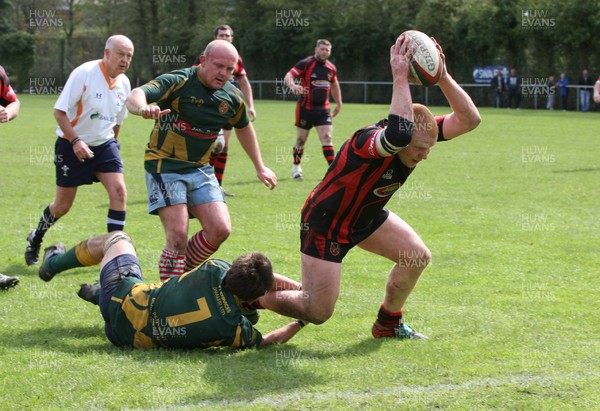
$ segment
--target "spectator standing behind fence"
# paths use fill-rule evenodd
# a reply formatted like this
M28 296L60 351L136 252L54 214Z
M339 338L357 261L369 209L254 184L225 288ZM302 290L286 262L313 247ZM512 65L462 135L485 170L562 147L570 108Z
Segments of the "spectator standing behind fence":
M555 76L551 75L548 78L546 85L547 89L547 100L546 109L548 110L552 110L554 109L555 101L556 83Z
M594 102L600 104L600 76L599 76L594 86Z
M557 85L560 89L561 101L561 105L562 111L566 111L567 109L568 97L569 91L568 87L569 83L568 78L564 72L561 72L559 80L557 81Z
M581 112L588 112L590 108L590 92L593 85L593 81L589 74L589 71L586 69L584 69L578 83L579 86L585 86L585 88L579 88L580 107Z
M493 91L494 100L494 104L496 108L502 108L506 90L506 84L503 77L502 78L502 73L500 69L498 69L495 76L491 79L491 87Z
M513 108L520 109L521 93L521 79L517 72L516 68L511 68L510 73L508 80L508 108Z

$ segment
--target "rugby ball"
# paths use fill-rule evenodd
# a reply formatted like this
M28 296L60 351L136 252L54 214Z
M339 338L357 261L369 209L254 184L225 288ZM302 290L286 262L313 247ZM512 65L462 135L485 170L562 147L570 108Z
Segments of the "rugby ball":
M415 30L409 30L402 33L410 40L409 47L413 44L416 46L410 64L409 80L415 84L429 87L435 85L441 78L443 71L443 62L440 54L434 42L429 36L422 32Z

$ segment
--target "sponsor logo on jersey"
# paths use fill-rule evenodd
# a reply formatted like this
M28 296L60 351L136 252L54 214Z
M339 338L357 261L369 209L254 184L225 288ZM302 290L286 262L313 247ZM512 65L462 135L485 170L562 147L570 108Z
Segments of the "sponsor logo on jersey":
M315 87L321 88L325 88L329 87L330 82L326 80L314 80L310 83Z
M396 183L382 187L377 188L373 190L373 194L378 197L384 198L393 195L400 187L400 183Z
M115 117L106 116L97 112L90 115L90 117L91 120L102 120L111 122L115 121Z

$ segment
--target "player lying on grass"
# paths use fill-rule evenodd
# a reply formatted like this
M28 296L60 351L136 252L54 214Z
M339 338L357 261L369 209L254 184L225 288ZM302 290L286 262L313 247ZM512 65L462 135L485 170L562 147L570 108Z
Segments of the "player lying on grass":
M358 130L340 149L322 180L309 196L302 211L301 234L302 290L279 291L263 296L251 306L268 308L281 314L320 324L332 317L340 289L341 264L345 255L355 246L388 259L394 263L387 280L385 295L372 330L373 337L412 338L427 339L424 335L416 332L402 320L402 308L431 258L431 253L417 233L397 215L384 207L392 195L403 185L417 164L426 159L434 142L452 139L477 127L481 118L471 98L448 74L444 63L443 75L438 84L451 106L452 113L435 118L425 106L412 104L408 80L409 62L413 49L408 47L404 36L400 36L389 52L393 79L393 92L388 119ZM442 50L438 44L438 49L445 62Z
M271 290L286 288L301 289L300 284L282 276L273 273L270 260L261 253L250 253L242 255L229 264L221 260L208 260L195 269L183 275L158 284L143 283L142 273L133 243L128 235L122 232L115 232L82 241L67 252L63 243L56 243L46 249L39 273L41 278L48 282L57 273L70 268L100 264L100 284L83 284L79 292L80 297L98 305L105 322L105 334L114 345L141 348L165 347L174 348L206 348L214 346L229 346L235 348L262 347L275 343L284 343L294 336L305 324L299 319L263 336L245 315L249 317L253 313L244 311L244 303L256 299Z

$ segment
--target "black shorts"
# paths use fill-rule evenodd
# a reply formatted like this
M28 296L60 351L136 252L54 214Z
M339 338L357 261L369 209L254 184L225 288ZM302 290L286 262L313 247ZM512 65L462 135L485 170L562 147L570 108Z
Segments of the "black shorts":
M300 236L301 244L300 251L305 254L323 260L337 263L341 263L346 254L354 247L367 238L385 222L389 215L389 210L384 208L378 214L370 223L368 226L358 232L353 233L353 241L348 243L341 243L331 240L338 237L336 232L329 236L324 235L310 228L310 223L304 222L301 225Z
M83 163L77 158L69 141L59 137L56 142L55 149L56 185L62 187L74 187L91 184L99 181L96 177L95 173L123 173L123 165L120 155L120 143L114 138L101 145L89 148L94 154L94 158L86 159Z
M309 130L314 126L332 125L332 118L329 109L325 109L309 110L305 108L298 104L296 108L296 121L295 125L300 128L304 129Z

